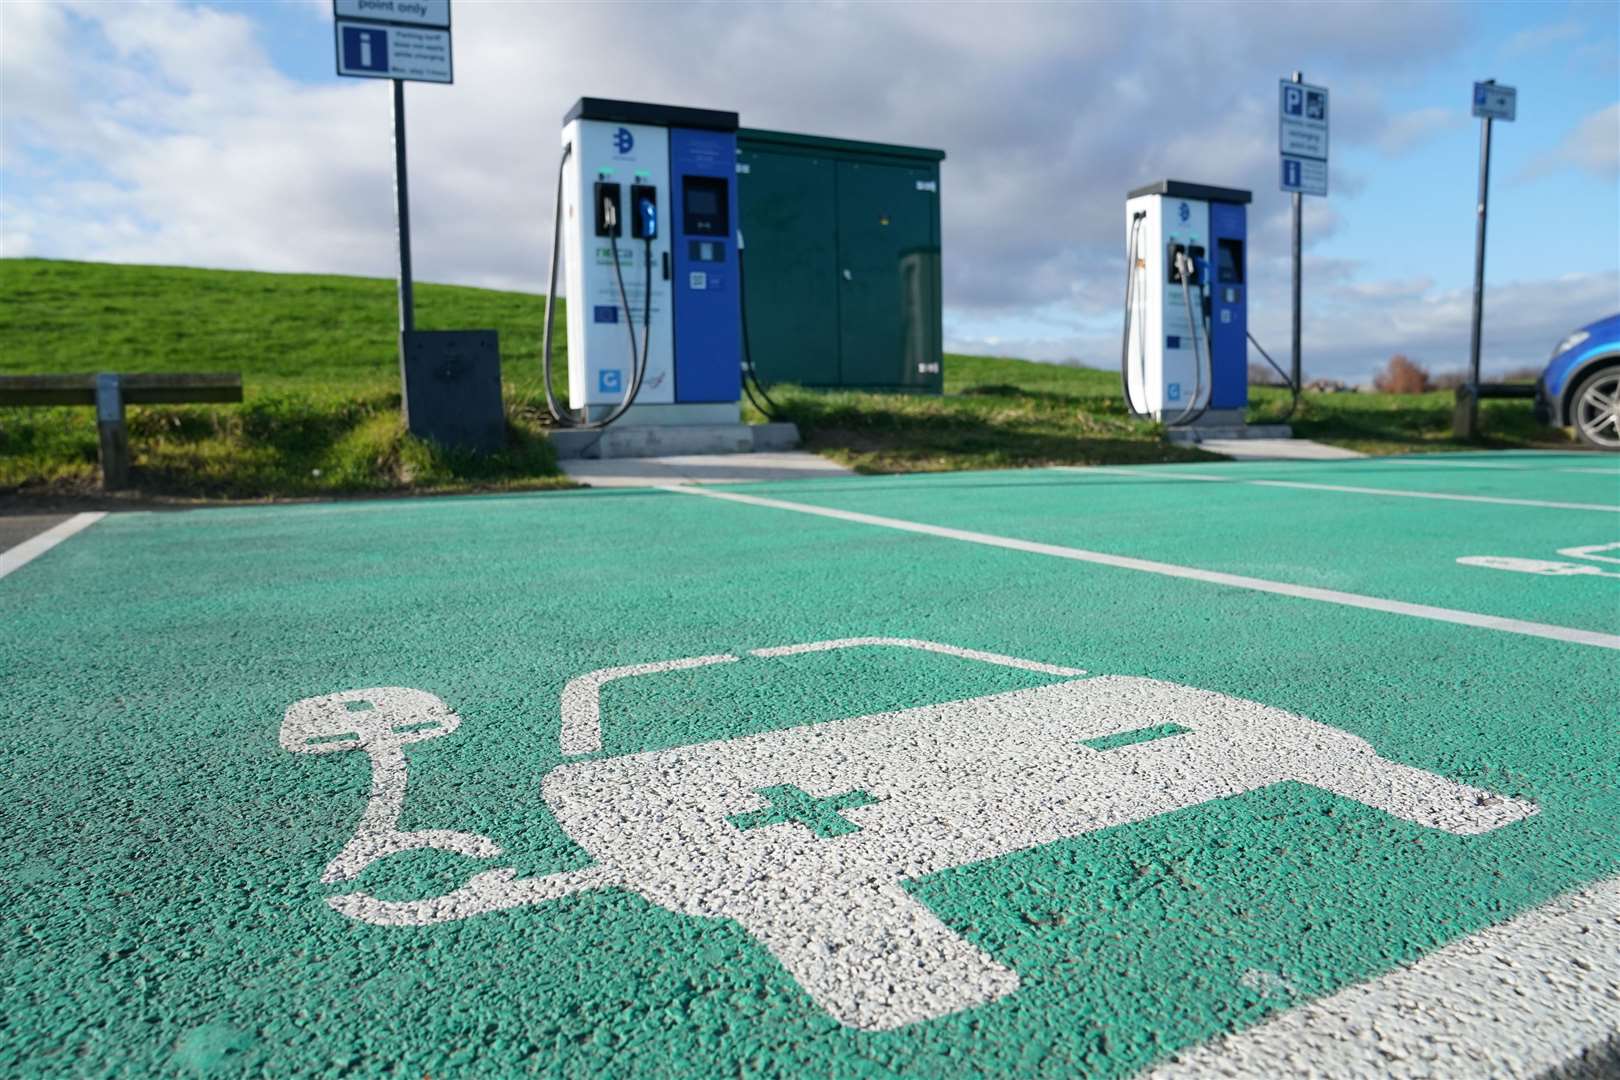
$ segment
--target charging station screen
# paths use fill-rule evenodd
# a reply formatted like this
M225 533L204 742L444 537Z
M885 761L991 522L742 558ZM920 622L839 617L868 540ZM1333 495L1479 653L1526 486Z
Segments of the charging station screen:
M728 196L727 181L719 178L695 176L687 176L682 178L684 224L686 233L704 235L724 235L729 233Z
M698 189L689 192L687 204L689 212L700 216L711 217L718 213L719 203L717 195L711 191Z

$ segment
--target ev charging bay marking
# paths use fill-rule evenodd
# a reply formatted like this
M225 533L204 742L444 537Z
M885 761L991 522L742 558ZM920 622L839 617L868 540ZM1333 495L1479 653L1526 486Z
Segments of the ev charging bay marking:
M1456 560L1458 564L1519 572L1543 576L1564 577L1572 576L1603 577L1620 579L1620 574L1593 563L1620 564L1620 558L1598 553L1620 550L1620 542L1560 548L1558 554L1590 561L1577 563L1511 556L1463 556Z
M1424 467L1489 469L1494 470L1521 471L1532 470L1535 466L1524 463L1471 461L1443 458L1436 455L1426 455L1422 457L1410 458L1387 457L1378 459L1381 464ZM1620 468L1586 467L1555 467L1549 471L1565 473L1609 476L1620 480Z
M996 1001L1018 991L1019 975L953 930L901 887L905 881L1291 781L1318 788L1426 828L1468 837L1488 833L1536 815L1539 807L1384 758L1362 738L1259 703L1152 679L1103 675L940 705L817 724L724 741L566 764L545 775L541 787L554 816L596 865L539 879L516 879L511 869L485 871L445 896L416 901L385 901L359 891L327 899L334 910L382 926L422 926L555 899L572 892L619 885L674 913L733 920L764 946L822 1008L844 1026L870 1031L892 1030ZM322 876L327 883L352 878L367 861L415 846L462 846L485 858L501 850L486 838L460 832L395 832L406 782L402 744L454 733L461 720L432 694L403 688L343 691L290 705L279 735L282 748L306 754L364 748L373 758L372 802L354 837ZM756 651L755 656L790 656L839 646L826 642ZM672 660L642 670L680 670Z
M1129 1075L1223 1035L1259 1031L1290 1007L1388 983L1416 963L1480 939L1489 950L1473 967L1449 965L1450 994L1398 982L1397 1007L1472 1012L1475 979L1506 970L1524 995L1490 1035L1546 1039L1497 1071L1526 1073L1614 1028L1599 936L1534 937L1535 917L1620 871L1616 666L1589 647L1143 573L1127 574L1009 549L656 494L563 494L117 515L1 585L0 776L0 899L19 932L0 940L10 1031L0 1042L0 1074L42 1075L69 1059L87 1071L158 1075L218 1064L216 1075L293 1075L347 1069L452 1074ZM1474 836L1427 828L1295 779L904 881L904 894L1019 982L995 1001L879 1032L840 1024L739 920L679 914L615 880L550 808L544 778L774 737L784 746L831 722L872 739L904 728L859 722L928 710L964 724L1002 695L1138 680L1284 713L1364 741L1383 759L1538 808L1535 816ZM1125 506L1138 509L1136 549L1172 565L1211 559L1208 515L1267 515L1295 500L1252 488L1096 482L1044 472L809 483L804 496L921 520L950 512L987 532L1107 544ZM1560 513L1342 496L1287 521L1313 562L1406 559L1411 579L1342 575L1337 588L1423 599L1426 544L1444 552L1453 610L1507 594L1494 613L1563 623L1560 595L1608 591L1454 567L1458 537L1513 535L1529 554L1595 543ZM731 661L601 684L601 755L570 760L558 748L561 692L580 673L724 653ZM1210 743L1208 731L1174 713L1121 719L1115 738L1081 739L1062 750L1113 767ZM450 895L480 879L507 887L507 912L453 912L449 925L375 925L327 903L358 892L397 904ZM438 701L390 715L342 704L299 745L333 752L290 754L276 736L289 704L344 687L419 687ZM826 785L766 774L736 812L764 811L779 780L820 801L861 792L879 801L838 812L860 829L806 846L851 844L890 798L829 770ZM1094 669L1085 680L913 648L757 646L892 638ZM396 851L337 883L319 880L368 820ZM1335 1010L1302 1027L1321 1053L1366 1015ZM492 859L412 842L439 829L499 847ZM1285 565L1253 556L1217 568L1294 581ZM1438 1075L1485 1071L1449 1041ZM395 801L390 752L409 769L409 789ZM786 822L740 831L755 839L809 827ZM1413 541L1394 550L1369 547L1383 529ZM1376 1027L1400 1053L1414 1044L1379 1018ZM1190 795L1191 776L1159 785L1166 799Z
M1599 647L1620 651L1619 635L1413 603L1103 553L1054 544L1041 543L803 503L696 487L672 486L660 490L813 515L983 545L1269 593L1401 615Z

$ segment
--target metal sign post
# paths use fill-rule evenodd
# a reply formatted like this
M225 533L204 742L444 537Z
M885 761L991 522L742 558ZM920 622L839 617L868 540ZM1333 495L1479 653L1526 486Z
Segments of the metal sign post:
M1516 116L1516 88L1497 86L1493 78L1474 84L1473 115L1481 118L1481 141L1476 208L1476 240L1470 356L1470 382L1476 386L1481 382L1481 342L1490 155L1492 127L1493 120L1513 121Z
M395 163L396 224L399 264L398 293L399 329L402 334L414 330L414 303L411 255L405 116L404 80L394 78L392 85L393 142Z
M453 82L449 0L333 0L337 75L389 79L392 83L392 113L399 277L398 282L399 330L402 335L414 331L414 300L411 253L404 90L404 81Z
M1290 79L1279 81L1279 123L1280 189L1291 193L1292 209L1292 347L1291 378L1296 394L1302 386L1302 201L1305 194L1323 196L1327 194L1327 168L1329 141L1329 96L1326 88L1303 84L1303 72L1295 71Z

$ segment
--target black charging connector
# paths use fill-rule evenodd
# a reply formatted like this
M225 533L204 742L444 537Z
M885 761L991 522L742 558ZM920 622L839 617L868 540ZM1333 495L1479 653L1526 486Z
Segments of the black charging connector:
M618 182L600 181L594 183L595 217L595 235L601 237L619 237L623 235L620 208L621 186Z

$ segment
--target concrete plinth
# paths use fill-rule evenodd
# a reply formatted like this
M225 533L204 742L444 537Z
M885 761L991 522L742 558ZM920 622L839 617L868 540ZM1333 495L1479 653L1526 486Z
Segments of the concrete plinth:
M788 450L798 446L799 436L795 423L783 422L752 425L743 423L660 425L627 425L622 421L602 430L555 429L548 435L561 460L588 459L641 458Z
M1290 426L1283 424L1253 425L1236 424L1197 424L1186 427L1168 429L1166 435L1169 442L1180 444L1199 444L1212 440L1273 439L1290 439L1293 434Z

